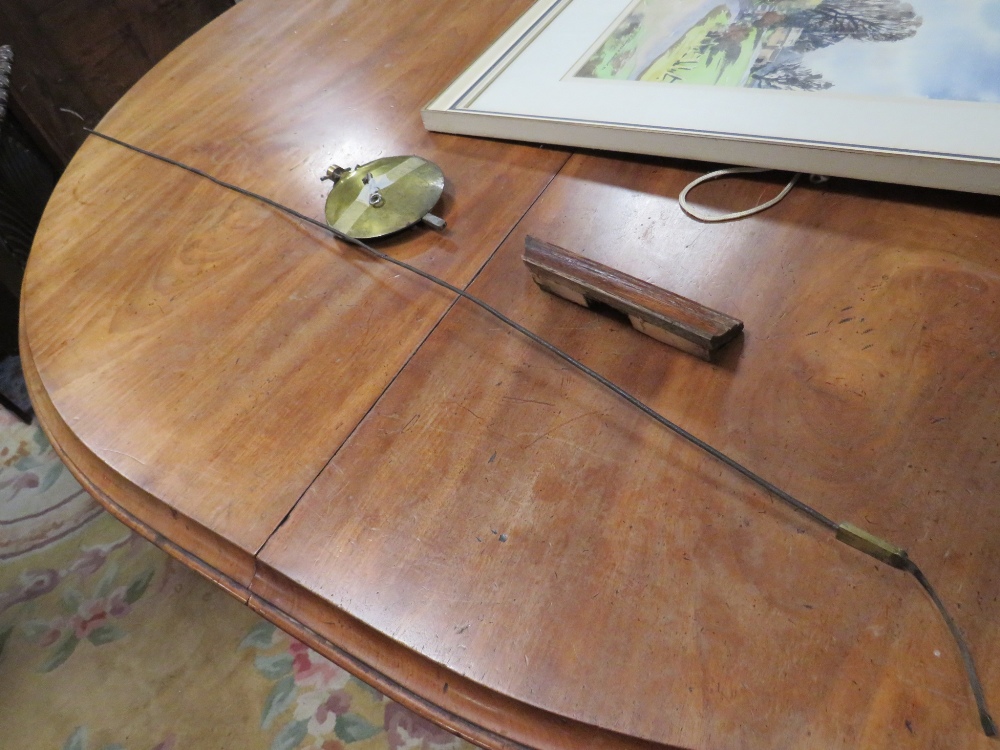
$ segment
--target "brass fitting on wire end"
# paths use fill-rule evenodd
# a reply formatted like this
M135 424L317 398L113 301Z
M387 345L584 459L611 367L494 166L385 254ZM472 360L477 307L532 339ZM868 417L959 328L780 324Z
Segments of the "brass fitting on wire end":
M840 541L872 557L897 569L906 570L912 565L906 551L852 524L848 523L840 523L837 529L836 538Z

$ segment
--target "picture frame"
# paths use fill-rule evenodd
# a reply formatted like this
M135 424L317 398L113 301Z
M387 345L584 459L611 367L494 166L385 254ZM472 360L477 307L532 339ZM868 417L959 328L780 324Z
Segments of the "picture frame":
M540 0L421 112L425 127L431 131L670 157L1000 195L1000 68L1000 17L977 25L988 0L812 0ZM689 76L694 82L670 82L601 77L597 61L616 76L646 52L659 54L643 75ZM801 63L818 60L840 72L844 84L832 85ZM799 77L783 88L760 78L777 70L770 55ZM871 17L850 20L817 18L844 9ZM646 22L661 24L636 42L636 29ZM960 68L948 69L949 55L959 55Z

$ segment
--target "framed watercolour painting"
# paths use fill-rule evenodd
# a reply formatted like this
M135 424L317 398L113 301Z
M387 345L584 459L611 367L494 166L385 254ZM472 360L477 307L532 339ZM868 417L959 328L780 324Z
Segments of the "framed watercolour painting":
M588 0L540 0L422 112L426 128L435 131L694 159L995 194L1000 194L1000 0Z

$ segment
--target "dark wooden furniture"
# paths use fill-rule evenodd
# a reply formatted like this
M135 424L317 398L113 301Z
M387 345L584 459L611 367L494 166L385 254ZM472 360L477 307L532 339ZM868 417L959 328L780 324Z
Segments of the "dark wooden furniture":
M17 54L19 84L13 92L12 103L20 121L58 169L64 167L86 137L82 125L93 127L123 94L174 47L232 5L232 0L126 0L112 3L87 0L0 0L0 43L12 44Z
M0 128L2 128L6 118L7 108L9 97L10 76L12 71L13 51L9 45L0 45Z
M987 748L954 644L925 595L908 577L848 548L466 302L271 209L189 173L92 138L68 167L45 214L25 278L21 342L36 408L51 439L77 477L111 512L263 614L393 697L488 748ZM416 231L380 245L383 250L470 290L838 521L852 521L908 549L937 585L973 646L989 698L1000 701L1000 425L994 409L1000 390L1000 213L997 199L843 181L797 189L777 209L741 222L706 227L682 215L675 197L705 166L428 134L418 111L530 3L417 0L390 14L363 2L246 0L166 58L102 121L101 130L322 217L325 168L392 154L420 153L445 169L447 232ZM520 258L529 233L746 321L746 332L713 365L659 344L621 323L538 291ZM751 180L704 188L720 208L743 209L770 185Z

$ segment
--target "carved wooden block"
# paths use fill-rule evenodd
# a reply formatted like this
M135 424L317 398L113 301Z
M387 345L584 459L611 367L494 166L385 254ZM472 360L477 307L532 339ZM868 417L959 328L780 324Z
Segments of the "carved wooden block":
M591 303L602 303L626 315L637 330L665 343L709 361L717 350L743 331L743 322L691 300L529 235L525 241L524 260L537 284L543 289L582 306L589 307Z

